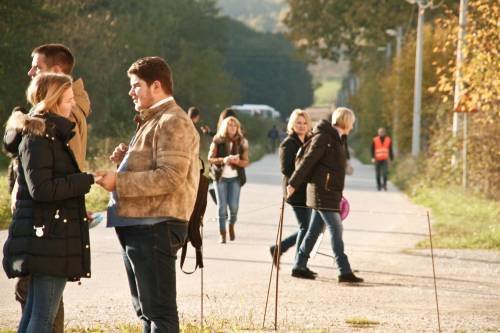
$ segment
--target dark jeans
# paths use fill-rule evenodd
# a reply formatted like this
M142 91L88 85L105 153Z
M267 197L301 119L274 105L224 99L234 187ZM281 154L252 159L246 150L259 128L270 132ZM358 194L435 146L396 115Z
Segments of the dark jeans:
M15 298L21 305L23 311L27 301L28 295L28 290L30 286L31 281L30 276L26 276L18 279L16 283L15 290ZM52 333L64 333L64 309L63 296L61 299L56 316L54 320Z
M275 139L270 139L270 152L275 153L276 149L278 145L278 140L277 138Z
M53 324L59 308L60 303L67 280L65 277L59 277L42 274L33 274L29 282L28 295L18 329L18 333L51 333L53 330Z
M179 323L176 299L176 278L175 265L177 252L184 244L187 234L187 223L176 221L168 221L149 226L116 227L116 231L123 251L123 256L131 293L133 305L138 317L143 321L143 333L171 333L179 332Z
M282 240L281 245L281 253L285 252L292 247L296 245L296 255L308 228L312 210L310 208L302 207L296 207L292 206L293 211L295 215L299 226L299 230L291 235Z
M388 161L386 160L382 160L384 161L375 161L376 178L377 184L377 188L378 190L382 189L382 186L385 190L387 187L388 165Z
M348 258L344 251L344 244L342 236L343 232L343 227L339 213L331 211L313 210L310 224L305 237L300 247L299 252L296 257L294 268L306 268L310 253L312 250L320 234L323 231L325 223L330 231L331 240L331 246L341 275L352 273Z

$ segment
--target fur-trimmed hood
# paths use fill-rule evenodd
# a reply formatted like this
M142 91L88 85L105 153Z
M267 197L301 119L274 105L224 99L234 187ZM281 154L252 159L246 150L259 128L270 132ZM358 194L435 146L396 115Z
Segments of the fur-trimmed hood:
M46 126L45 119L42 118L42 116L31 116L20 111L14 111L9 118L6 125L6 132L13 131L23 134L30 134L38 136L43 136L46 130Z
M76 125L63 117L50 113L30 115L19 111L14 111L7 121L3 142L4 149L11 155L17 155L18 151L18 147L24 135L43 136L47 137L48 139L55 140L56 137L66 143L74 136L73 129Z

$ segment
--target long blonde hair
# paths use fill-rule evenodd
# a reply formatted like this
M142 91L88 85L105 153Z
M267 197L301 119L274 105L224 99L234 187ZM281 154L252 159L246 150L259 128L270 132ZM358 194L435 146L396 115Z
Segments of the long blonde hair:
M217 136L222 138L229 139L228 132L228 126L229 122L234 122L237 126L237 131L235 135L235 138L243 138L243 134L241 129L241 125L237 118L236 118L232 116L226 118L221 122L220 126L217 131Z
M294 129L293 128L299 117L303 117L304 118L306 122L308 127L308 131L310 131L312 126L311 119L308 113L301 109L296 109L291 113L287 126L287 133L290 135L294 133Z
M36 114L40 114L49 112L57 114L59 113L59 106L64 92L72 87L72 78L66 74L50 73L41 73L34 77L27 88L26 94L28 102L33 106L32 112Z

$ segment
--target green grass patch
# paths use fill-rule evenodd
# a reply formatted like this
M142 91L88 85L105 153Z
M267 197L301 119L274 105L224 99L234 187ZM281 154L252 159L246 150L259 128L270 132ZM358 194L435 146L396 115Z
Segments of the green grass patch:
M321 83L321 84L314 92L314 106L330 105L335 103L337 93L341 86L341 79L330 79Z
M12 218L10 206L10 194L8 193L7 174L5 170L0 172L0 230L8 228L11 222Z
M91 188L90 192L85 196L86 206L87 211L93 212L97 212L101 211L106 210L108 204L109 198L109 193L101 187L95 184Z
M500 203L493 200L484 198L477 194L466 193L460 188L455 188L451 187L443 189L431 188L421 186L413 190L412 198L416 203L430 208L433 222L433 246L440 248L471 249L489 249L500 250ZM429 246L429 241L425 240L416 245L421 248Z
M345 319L345 322L351 326L360 328L363 327L372 327L380 324L380 322L379 321L371 320L367 318L361 317L351 317L353 318L349 318Z

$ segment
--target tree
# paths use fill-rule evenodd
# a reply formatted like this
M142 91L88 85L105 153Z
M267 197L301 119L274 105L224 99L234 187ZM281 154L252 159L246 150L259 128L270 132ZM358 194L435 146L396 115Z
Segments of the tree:
M294 109L310 106L313 100L312 78L307 69L307 62L301 58L292 45L282 34L262 33L255 32L241 23L231 20L227 20L228 42L225 53L227 71L234 77L241 82L241 102L256 104L268 104L281 111L283 115L289 115Z
M469 186L473 189L496 198L500 195L500 190L496 184L500 183L500 149L498 143L500 139L500 105L498 97L500 93L500 82L498 78L500 67L499 57L500 33L498 22L500 15L500 7L497 1L481 0L470 0L468 7L464 60L461 71L463 83L465 88L462 97L461 112L478 111L469 115L469 134L467 138L468 152L468 170ZM437 20L437 24L441 27L445 33L446 38L438 45L434 49L436 56L447 57L448 61L444 63L433 63L435 72L439 77L439 81L428 90L445 102L453 99L456 63L455 50L457 44L458 16L452 11L448 10L445 17ZM451 130L440 134L444 139L451 140ZM452 108L448 108L448 114L451 119ZM438 156L450 157L451 152L446 155L442 153ZM454 148L461 148L457 141Z
M319 57L338 61L343 57L351 62L351 69L355 72L366 64L366 56L382 45L386 45L388 38L385 30L392 29L398 26L408 27L415 12L415 7L402 0L324 0L320 1L298 0L287 0L291 8L284 21L289 28L289 37L314 58ZM437 11L429 11L428 16L429 18L440 13ZM443 2L453 4L453 0L446 0Z

